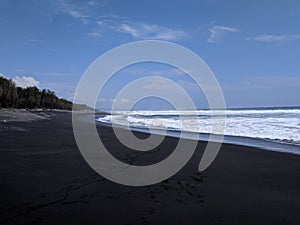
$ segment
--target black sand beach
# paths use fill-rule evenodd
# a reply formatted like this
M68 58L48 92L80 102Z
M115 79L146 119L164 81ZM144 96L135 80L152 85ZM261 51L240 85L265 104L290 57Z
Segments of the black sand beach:
M196 152L188 163L178 174L163 182L154 185L142 187L130 187L117 184L103 178L91 169L82 157L76 145L72 130L71 113L63 112L46 112L51 118L32 122L16 121L0 122L0 189L1 193L0 202L0 224L112 224L116 225L143 224L274 224L300 224L300 156L296 155L267 151L243 146L224 144L218 156L211 166L203 174L197 171L199 161L206 143L199 142ZM166 157L177 143L177 138L168 138L152 153L138 153L125 149L116 139L111 128L107 127L99 127L102 140L117 158L126 162L140 165L158 161ZM142 137L147 134L136 134Z

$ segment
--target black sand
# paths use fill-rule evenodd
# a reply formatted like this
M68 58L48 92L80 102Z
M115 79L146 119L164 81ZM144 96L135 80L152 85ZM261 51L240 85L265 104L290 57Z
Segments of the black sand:
M198 173L197 168L205 143L199 142L198 148L190 162L177 174L164 182L155 185L143 187L135 187L123 186L106 180L92 170L84 160L77 147L73 136L70 113L55 112L50 120L43 120L31 122L1 122L0 131L0 200L0 224L115 224L244 224L300 224L300 156L266 151L248 147L224 144L217 158L209 168L204 173ZM117 142L110 127L101 127L101 138L110 148L116 157L126 162L140 165L158 161L166 157L177 143L176 138L167 138L155 151L152 156L126 150Z

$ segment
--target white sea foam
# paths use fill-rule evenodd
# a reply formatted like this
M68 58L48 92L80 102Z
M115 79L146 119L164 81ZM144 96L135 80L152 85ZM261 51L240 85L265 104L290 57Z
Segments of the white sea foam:
M182 110L178 111L176 110L154 111L149 111L145 110L147 111L115 111L114 114L121 115L138 115L145 116L166 115L170 116L183 115L190 115L192 116L197 115L201 116L202 115L207 115L209 116L213 114L219 114L223 115L224 111L222 110L213 110L215 111L209 110ZM263 115L278 114L286 114L284 115L295 114L300 115L300 109L243 109L239 110L226 110L226 114L227 116L232 115L255 115L259 114Z
M300 109L296 108L292 109L256 109L226 110L226 124L225 135L265 139L300 145ZM122 111L97 119L100 122L123 126L128 126L138 128L147 128L164 129L203 133L212 133L212 120L211 115L223 114L225 111L195 110L187 110L179 111L172 110L168 111L134 111L126 112Z

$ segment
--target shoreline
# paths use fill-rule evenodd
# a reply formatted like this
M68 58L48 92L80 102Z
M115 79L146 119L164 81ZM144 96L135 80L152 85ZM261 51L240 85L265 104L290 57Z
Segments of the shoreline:
M231 144L257 148L266 151L271 151L284 153L289 154L293 154L300 155L300 146L296 144L292 143L287 143L275 140L240 136L224 135L224 139L222 143L225 144ZM195 135L190 135L189 136L190 132L182 132L182 138L195 140L207 142L209 138L210 134L204 133L200 133L197 139L194 139ZM128 128L124 126L115 126L115 127L131 131L144 133L149 134L149 130L142 128ZM166 130L166 136L169 137L180 138L181 132L173 130ZM153 134L160 135L164 135L164 130L153 129ZM103 126L112 127L112 125L97 121L96 122L96 126ZM85 121L89 121L86 118ZM285 149L289 148L289 150Z
M201 173L197 172L199 161L206 143L199 141L195 153L183 169L170 178L160 183L149 186L135 187L120 185L107 180L94 172L84 160L77 147L73 134L70 113L60 112L54 112L49 120L40 120L29 123L16 121L3 124L17 129L8 129L0 133L1 196L0 207L0 224L6 224L101 224L203 224L300 224L299 210L300 206L300 155L295 155L261 150L256 148L227 144L223 144L221 149L216 159L208 169ZM135 165L143 165L158 162L167 157L172 151L178 140L168 136L154 151L147 153L136 152L123 147L113 134L112 128L102 126L97 128L101 139L116 158L124 162ZM136 136L143 138L148 135L135 132Z
M279 141L271 139L266 139L240 136L224 135L223 144L231 144L257 148L266 151L271 151L284 153L289 154L293 154L300 155L300 146L292 143ZM0 122L11 122L15 121L24 122L30 122L39 120L50 119L52 114L57 112L66 113L73 113L69 110L53 109L15 109L11 109L0 109ZM83 110L84 111L76 111L76 113L82 115L82 117L86 117L83 121L88 121L90 116L99 115L110 115L106 112L97 111L91 114L91 112ZM130 129L120 126L116 126L123 129L149 134L148 129L138 128L130 128ZM172 137L179 138L181 133L181 132L173 130L167 130L167 136ZM210 135L205 133L200 133L199 138L194 140L202 141L207 142ZM96 121L96 126L106 126L111 127L111 124L107 124L102 122ZM188 132L183 132L183 138L188 139L192 139ZM156 129L154 133L158 135L163 135L161 130ZM193 138L196 135L192 135Z
M299 123L300 107L288 108L282 108L276 107L274 108L258 108L232 110L227 109L224 115L226 115L226 126L224 130L217 131L216 133L225 134L225 143L234 143L239 145L243 145L257 147L263 149L284 152L288 149L288 152L294 154L300 154L300 140L298 123ZM129 122L130 129L148 133L148 127L152 127L154 132L163 135L166 128L169 136L178 137L183 133L184 138L207 141L211 131L212 121L210 117L212 110L183 110L179 111L173 110L149 111L145 110L128 112L122 111L118 112L114 115L96 117L100 124L109 124L113 123L116 126L127 128ZM211 138L216 137L216 141L221 141L222 136L215 134Z

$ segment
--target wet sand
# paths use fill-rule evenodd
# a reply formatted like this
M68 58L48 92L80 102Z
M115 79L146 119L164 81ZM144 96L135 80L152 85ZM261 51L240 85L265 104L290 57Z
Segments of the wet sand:
M207 170L200 174L197 170L206 142L199 142L196 152L186 166L178 173L169 179L154 185L142 187L132 187L120 185L107 180L93 171L81 156L74 139L71 122L71 114L66 112L45 112L49 118L30 122L14 121L0 122L0 178L1 182L0 211L0 224L113 224L117 225L142 224L300 224L300 156L289 154L273 152L243 146L224 144L217 158ZM102 140L116 158L128 163L138 165L151 164L167 157L177 144L177 138L166 138L160 146L150 153L134 152L123 147L115 137L111 128L107 127L99 127L99 132ZM136 133L142 139L146 134Z

